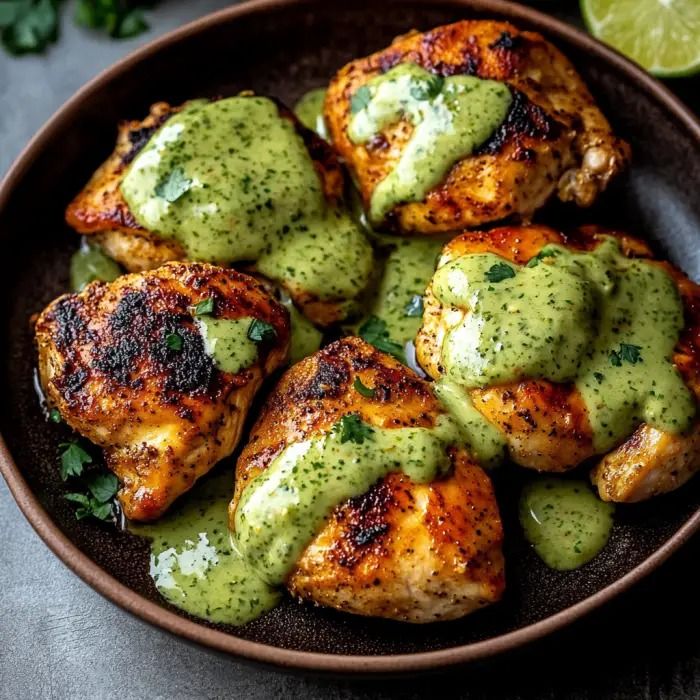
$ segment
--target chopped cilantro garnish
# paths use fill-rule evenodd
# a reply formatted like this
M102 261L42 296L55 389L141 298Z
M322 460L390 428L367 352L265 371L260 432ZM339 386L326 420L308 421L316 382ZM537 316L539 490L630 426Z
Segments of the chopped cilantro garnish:
M350 108L352 114L355 114L368 106L371 98L371 92L368 86L363 85L352 95Z
M54 423L58 424L62 422L62 418L60 412L55 408L54 408L50 410L49 415L49 419Z
M247 333L247 337L254 342L260 344L260 343L271 342L277 337L277 333L274 327L270 324L259 319L254 319L249 326Z
M166 336L165 341L167 347L172 350L179 351L183 348L183 338L177 333L171 333Z
M486 280L492 283L497 283L507 279L515 277L515 270L509 265L500 262L495 264L486 272L485 276Z
M433 75L429 80L417 82L410 88L410 93L413 98L420 101L431 100L438 96L442 90L445 80L443 76L437 75Z
M159 181L155 188L155 195L171 203L175 202L183 196L190 188L192 184L192 180L186 177L182 168L177 167L172 170Z
M635 364L643 361L641 354L641 347L633 344L624 343L620 343L619 350L614 352L614 350L609 353L609 358L612 365L617 367L621 366L623 361L631 364Z
M350 441L361 445L365 439L372 439L373 432L372 428L368 425L356 414L350 414L342 417L334 428L340 433L340 441L343 443Z
M203 300L196 304L194 308L194 312L196 316L208 315L213 313L214 309L214 300L213 296Z
M375 390L364 385L360 378L356 377L353 385L355 390L363 396L369 398L373 398L375 395Z
M540 261L547 257L554 257L560 253L556 249L548 248L543 248L539 253L530 259L526 265L529 269L538 265Z
M358 332L359 336L379 350L390 354L403 363L405 363L406 359L404 351L400 344L390 339L386 322L376 316L370 316L360 327Z
M65 481L71 476L81 476L85 465L93 462L92 457L75 441L74 441L59 444L61 464L60 471L61 478Z
M79 506L75 512L76 519L80 520L86 517L93 517L100 520L109 520L113 517L114 511L113 501L118 489L118 481L115 475L106 473L98 473L91 476L86 482L89 494L74 492L65 494L65 498Z
M423 298L420 294L416 294L411 297L411 299L406 305L404 310L405 316L410 317L418 317L422 316L424 308L423 302Z

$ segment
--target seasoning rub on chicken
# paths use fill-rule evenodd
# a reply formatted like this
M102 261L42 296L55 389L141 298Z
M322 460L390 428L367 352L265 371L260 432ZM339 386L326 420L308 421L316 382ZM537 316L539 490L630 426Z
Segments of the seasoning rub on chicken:
M454 404L472 406L495 428L516 463L540 471L563 472L594 456L603 456L591 475L603 500L633 502L675 489L689 479L700 466L700 422L695 414L700 394L698 354L700 335L700 287L668 262L655 260L648 245L620 232L588 227L566 235L543 226L500 228L460 235L445 246L436 273L426 293L423 324L416 341L417 358L428 374L450 389L445 394Z
M81 293L62 295L42 312L36 323L40 378L48 400L70 427L104 449L106 464L121 481L119 500L126 516L134 520L155 520L217 462L231 453L237 445L249 407L264 378L285 362L289 344L288 312L269 296L261 285L247 275L201 263L169 263L153 271L122 276L112 283L92 282Z
M454 423L434 397L430 384L390 357L357 338L346 338L330 345L289 369L266 403L237 464L235 495L230 508L230 524L238 550L267 582L286 585L293 596L356 614L419 622L454 619L499 599L504 588L501 521L490 479L462 447Z
M589 206L629 160L629 146L615 135L583 81L567 58L539 34L520 30L507 22L489 21L462 21L423 33L413 32L397 38L390 46L366 58L358 58L342 68L331 81L325 101L325 116L332 142L352 173L374 224L397 232L429 234L459 230L505 219L526 221L553 195L581 206Z

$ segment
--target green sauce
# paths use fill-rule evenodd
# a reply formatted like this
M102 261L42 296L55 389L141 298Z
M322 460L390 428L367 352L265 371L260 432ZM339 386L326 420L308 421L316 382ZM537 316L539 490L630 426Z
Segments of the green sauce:
M134 216L143 227L165 238L174 238L183 246L189 258L223 264L241 261L257 261L260 271L290 288L300 285L323 300L351 297L367 286L372 266L372 249L365 236L349 216L328 206L319 177L305 145L291 121L280 116L277 105L269 98L246 96L209 102L195 101L170 118L153 136L132 162L121 184L121 190Z
M380 222L393 207L400 203L422 201L431 189L437 186L458 161L468 156L491 136L505 119L512 101L512 95L507 85L500 82L461 75L444 78L435 75L414 64L401 64L374 78L354 94L352 102L353 114L348 130L349 139L356 144L365 144L386 128L402 119L407 119L413 126L413 132L394 169L376 187L372 195L369 214L372 222Z
M342 211L329 211L324 218L306 222L304 231L296 235L287 235L280 239L277 244L259 258L256 267L264 275L293 289L298 286L322 300L352 299L361 293L369 281L374 263L373 251L366 237L348 214Z
M83 240L79 249L72 255L70 265L70 283L73 291L78 292L91 282L97 280L108 282L112 281L121 275L122 271L118 264L106 255L99 246L90 244Z
M190 614L213 622L240 625L252 620L278 604L280 594L261 580L232 548L227 524L227 509L233 485L233 476L230 471L201 481L158 522L146 525L130 523L129 528L133 533L152 539L150 572L159 591L167 601Z
M549 567L560 570L568 570L577 568L588 562L602 550L609 538L613 521L614 506L599 499L585 482L549 478L533 482L524 488L520 502L520 521L527 539L541 558Z
M414 340L422 322L422 297L434 272L437 258L443 243L434 240L412 239L394 239L384 265L383 272L378 286L367 308L367 316L377 316L386 323L390 338L404 346L410 341Z
M258 357L258 348L256 343L248 338L247 334L250 326L254 319L246 317L233 320L227 319L216 319L204 314L195 319L204 340L205 350L212 358L217 368L224 372L235 374L252 365Z
M467 391L456 383L447 381L443 378L432 385L434 393L458 425L464 442L481 465L486 468L496 466L502 462L505 456L506 443L502 433L483 416L475 407Z
M446 447L460 442L459 430L448 416L442 415L433 428L406 428L384 429L362 425L372 432L359 444L350 440L342 443L342 431L334 430L320 437L289 445L246 487L236 510L234 539L237 548L263 579L271 584L281 584L314 536L337 505L368 491L370 487L389 473L401 470L413 480L422 483L430 482L449 469L450 461Z
M469 388L498 384L536 376L558 382L575 382L587 407L597 452L610 450L643 422L662 430L678 433L688 428L697 410L694 399L671 360L683 323L683 308L673 279L660 267L643 260L624 257L615 238L607 238L592 252L577 253L552 244L525 266L515 265L491 253L462 256L441 267L434 276L433 291L442 303L470 310L447 334L440 355L447 379Z
M323 333L316 328L308 319L299 312L289 297L283 297L280 302L285 305L289 312L290 316L291 333L290 348L290 362L293 364L310 355L320 349L321 344L323 337Z
M294 112L303 125L314 131L323 139L328 140L328 131L323 114L326 92L326 88L318 88L305 93L296 104L294 108Z

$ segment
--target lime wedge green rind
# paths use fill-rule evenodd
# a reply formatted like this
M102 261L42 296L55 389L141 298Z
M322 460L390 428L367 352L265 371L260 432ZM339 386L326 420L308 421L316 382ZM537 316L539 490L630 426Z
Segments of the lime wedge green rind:
M580 0L581 10L586 26L593 36L618 50L657 77L682 77L700 73L700 0Z

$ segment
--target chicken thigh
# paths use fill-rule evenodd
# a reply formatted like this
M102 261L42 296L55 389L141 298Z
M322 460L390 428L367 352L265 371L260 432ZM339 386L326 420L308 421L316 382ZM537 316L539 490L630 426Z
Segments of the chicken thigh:
M390 46L370 56L354 60L339 71L330 83L325 102L325 117L334 146L350 168L374 224L397 232L429 234L454 231L504 219L527 220L555 193L560 199L588 207L628 161L629 146L615 136L582 80L566 57L538 33L520 30L507 22L462 21L423 33L413 32L397 38Z
M41 382L50 405L56 407L68 426L104 449L106 464L121 481L119 500L126 516L134 520L151 520L160 516L179 495L191 488L195 481L236 448L249 407L264 378L285 362L289 344L289 321L287 311L271 298L255 280L243 274L202 263L169 263L153 271L122 276L112 283L92 282L80 293L61 296L40 313L35 326Z
M560 472L572 469L587 459L603 453L596 447L588 408L577 386L570 382L555 382L539 377L524 377L516 380L469 388L468 395L473 405L501 434L511 458L520 465L541 471ZM624 502L638 501L677 488L691 477L700 467L700 422L695 418L683 432L659 429L643 422L633 426L623 439L612 446L592 472L592 479L603 499ZM466 255L494 254L504 261L526 266L553 264L557 251L546 246L561 246L573 251L593 251L612 237L617 241L624 256L630 259L652 259L652 252L644 242L621 233L590 227L565 235L543 226L507 227L461 235L445 245L438 269ZM655 260L651 265L663 269L676 287L682 304L683 325L671 359L672 373L679 374L692 403L700 399L698 352L700 333L700 288L669 263ZM437 300L432 283L426 292L423 324L416 341L417 358L425 371L436 380L445 376L444 347L448 334L468 317L471 309L452 306ZM610 352L607 375L632 361L643 367L645 348L628 345L629 357ZM603 392L613 391L605 383L609 380L600 373L598 379ZM518 299L510 298L511 314L519 313ZM627 330L624 325L615 330L623 341ZM670 403L687 401L680 394ZM493 292L499 281L488 287ZM463 335L463 343L469 344L469 339ZM633 299L633 305L645 302Z
M303 549L283 581L292 594L297 597L352 613L416 622L454 619L499 599L504 587L501 520L489 477L458 444L444 445L449 471L432 482L417 483L402 470L392 471L359 495L336 505ZM230 508L230 523L234 533L241 524L242 495L249 489L261 488L256 484L283 451L330 432L348 415L360 419L370 441L381 428L390 433L407 428L433 429L445 414L427 382L389 356L357 338L345 338L291 367L267 401L237 464L235 495ZM333 484L321 484L315 474L300 488L326 490ZM362 462L361 467L369 471L374 465Z

